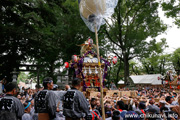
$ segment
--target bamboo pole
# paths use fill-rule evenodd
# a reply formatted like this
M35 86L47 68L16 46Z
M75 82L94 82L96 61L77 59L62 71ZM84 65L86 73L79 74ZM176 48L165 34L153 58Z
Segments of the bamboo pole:
M99 70L100 84L100 88L101 96L101 100L102 114L102 119L105 120L105 113L104 109L103 96L103 82L102 78L101 67L100 56L99 51L98 38L97 28L95 24L95 29L96 43L97 50L98 64Z

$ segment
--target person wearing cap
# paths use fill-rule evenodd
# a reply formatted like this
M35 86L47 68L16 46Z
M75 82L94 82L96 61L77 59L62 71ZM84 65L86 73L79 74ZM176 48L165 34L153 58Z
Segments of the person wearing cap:
M53 91L57 91L58 89L58 85L57 84L53 84Z
M36 95L35 93L32 97L32 99L31 99L27 102L31 102L31 109L30 114L33 120L38 120L38 113L35 113L34 103L34 99Z
M83 94L83 93L79 91L80 87L81 87L80 82L81 84L81 80L77 78L74 78L72 81L72 88L66 92L63 98L63 115L64 115L66 120L80 120L80 119L85 117L85 116L90 114L89 108L89 104L87 100Z
M51 91L53 88L53 79L50 77L46 77L43 81L44 90L38 92L35 98L34 104L35 106L35 113L38 113L38 120L50 120L55 118L56 116L56 99L57 97L53 91Z
M26 102L23 104L24 106L25 111L23 112L25 112L22 117L22 120L32 120L32 118L30 114L31 108L31 102Z
M16 84L11 82L12 83L9 83L5 86L6 94L4 97L0 98L0 113L3 112L8 113L15 114L16 118L15 119L21 120L22 118L23 113L24 115L24 107L18 98L17 98L13 96L17 94L16 89L17 85Z

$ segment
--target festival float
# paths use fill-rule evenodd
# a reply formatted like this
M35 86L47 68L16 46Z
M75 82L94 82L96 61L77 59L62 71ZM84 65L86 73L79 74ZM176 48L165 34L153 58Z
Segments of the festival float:
M89 39L90 42L84 46L85 47L85 51L79 58L77 62L78 63L72 63L71 66L75 68L75 75L80 78L82 79L82 85L83 91L84 91L92 87L97 87L97 89L99 89L101 93L101 100L102 116L103 120L105 119L105 114L103 100L104 81L106 76L107 76L107 68L110 64L109 61L106 60L101 57L100 56L99 52L98 37L98 29L99 31L101 25L105 24L105 19L107 19L114 13L114 9L116 6L119 0L78 0L80 15L82 19L86 25L91 31L95 33L96 41L96 45L93 45L92 41L94 41ZM94 46L97 51L98 52L92 51L93 46ZM97 69L98 67L98 71Z
M93 44L93 40L90 38L87 39L84 44L81 45L80 55L74 55L73 54L72 59L68 65L68 62L65 62L65 66L66 68L71 67L73 70L74 68L74 74L73 76L78 78L82 80L81 85L82 91L100 91L100 77L102 77L102 79L104 91L108 89L105 88L105 83L108 72L108 65L109 67L111 63L116 64L117 62L117 57L115 56L112 58L109 57L106 59L102 57L100 57L101 67L101 71L102 76L99 76L98 62L97 53L97 48L95 44Z
M174 76L171 70L169 71L167 71L164 80L163 78L163 83L162 84L166 87L172 89L180 89L180 74L179 76L175 75Z
M175 79L171 82L170 83L170 88L173 89L180 89L180 74L179 76L175 75L174 78Z

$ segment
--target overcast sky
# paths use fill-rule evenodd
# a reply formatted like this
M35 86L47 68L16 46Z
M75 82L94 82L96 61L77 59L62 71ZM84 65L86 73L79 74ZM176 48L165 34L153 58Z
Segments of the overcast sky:
M160 7L159 10L159 15L164 22L164 23L169 24L167 25L172 27L170 28L168 28L166 32L166 33L163 34L158 36L157 39L158 42L161 38L166 38L167 43L169 47L170 48L168 48L164 51L167 53L171 53L176 49L180 47L180 28L177 28L177 26L173 24L173 20L174 19L165 17L164 13Z

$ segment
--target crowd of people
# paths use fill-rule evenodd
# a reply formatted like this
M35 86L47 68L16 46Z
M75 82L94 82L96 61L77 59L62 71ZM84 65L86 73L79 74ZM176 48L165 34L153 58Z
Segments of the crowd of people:
M0 120L79 120L83 119L88 120L102 120L103 118L101 104L101 94L99 93L95 96L86 96L79 90L81 86L81 80L77 78L73 79L72 86L66 85L64 90L59 90L57 85L53 84L53 78L48 77L43 80L43 86L36 86L36 89L24 88L20 91L17 87L15 83L9 83L5 85L5 93L1 94L0 99ZM172 89L165 88L161 87L154 87L139 87L136 91L136 95L132 97L127 95L119 96L118 92L114 92L111 96L106 94L103 99L104 108L105 112L105 119L108 120L180 120L180 94ZM119 89L119 91L124 91L124 89Z

